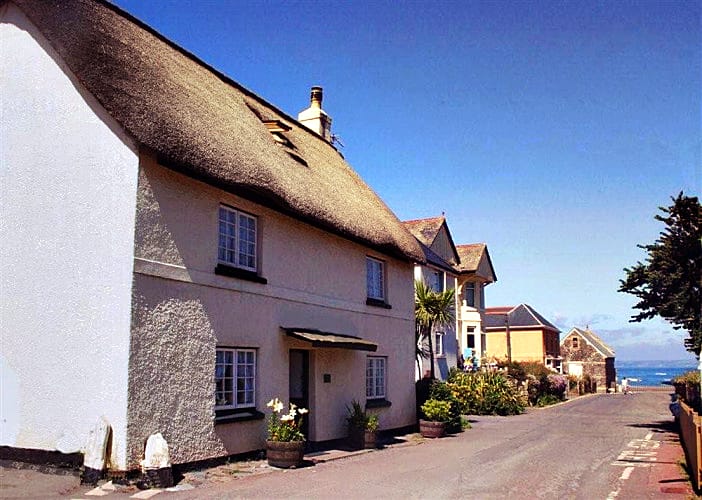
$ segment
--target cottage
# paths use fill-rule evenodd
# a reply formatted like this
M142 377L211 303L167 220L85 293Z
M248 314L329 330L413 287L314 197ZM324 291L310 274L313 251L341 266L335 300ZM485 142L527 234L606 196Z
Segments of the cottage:
M275 396L309 407L308 438L317 443L345 436L345 406L355 398L379 413L382 429L404 428L415 423L414 378L413 262L425 262L422 249L382 201L363 182L330 143L330 118L322 110L322 90L314 87L310 106L296 120L105 0L38 1L16 0L0 2L2 145L0 238L3 242L0 369L2 377L1 450L80 452L94 424L102 417L111 425L110 468L119 471L135 469L143 455L145 438L160 431L170 445L172 463L179 464L264 448L266 402Z
M565 373L579 377L589 375L597 383L597 390L603 392L610 388L615 389L616 383L615 352L598 336L588 328L582 329L573 327L564 338L561 343L560 347Z
M559 339L560 330L552 324L530 306L526 304L521 304L517 306L491 307L486 309L485 324L485 329L487 333L487 350L490 355L496 358L523 362L539 362L556 371L561 371L561 361Z

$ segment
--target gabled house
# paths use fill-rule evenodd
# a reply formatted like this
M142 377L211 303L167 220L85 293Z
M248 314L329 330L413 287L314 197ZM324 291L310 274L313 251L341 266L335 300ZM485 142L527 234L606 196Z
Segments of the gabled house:
M487 340L487 351L490 356L500 359L505 359L514 361L539 362L556 371L561 371L561 361L559 336L560 330L552 324L530 306L526 304L515 306L491 307L486 309L485 322L485 328Z
M458 271L458 302L457 327L459 347L465 360L474 352L478 360L482 359L487 349L487 340L483 325L486 307L485 296L485 287L497 281L497 277L486 244L482 243L460 245L456 246L460 261L457 267Z
M596 381L598 391L605 391L609 388L616 388L615 352L598 336L588 328L582 329L573 327L563 339L560 347L563 363L564 373L580 377L588 375Z
M414 280L422 281L435 291L455 290L457 281L459 257L444 216L430 218L404 221L403 225L416 238L424 253L424 262L415 263ZM458 366L458 347L455 324L434 327L432 342L434 350L435 375L441 379L446 379L451 368ZM423 359L421 370L417 374L418 378L429 367L430 359ZM457 298L454 307L454 313L457 308ZM425 349L428 344L425 340Z
M415 424L414 363L413 263L425 261L424 251L385 204L365 184L330 143L328 115L322 113L322 89L313 88L311 104L298 121L105 0L0 1L1 166L0 172L3 256L0 260L2 347L0 366L2 385L0 450L80 452L97 420L105 417L111 429L109 467L117 472L138 468L147 436L160 431L169 444L172 463L180 464L264 448L266 402L277 396L309 408L308 440L321 443L346 436L345 407L354 398L380 414L381 429L403 428Z

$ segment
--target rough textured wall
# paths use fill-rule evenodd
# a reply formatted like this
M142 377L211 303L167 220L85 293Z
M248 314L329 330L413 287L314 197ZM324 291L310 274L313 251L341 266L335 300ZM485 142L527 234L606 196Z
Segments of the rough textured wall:
M227 454L213 427L214 416L213 403L216 340L205 310L199 299L174 297L152 303L136 292L133 299L133 322L130 355L128 417L128 467L135 467L142 458L145 441L151 433L161 432L169 444L172 463L180 463L194 461ZM135 283L150 278L136 277Z
M79 452L86 444L89 433L103 415L109 422L113 431L111 459L118 467L125 463L128 349L130 317L133 235L138 159L135 148L116 123L71 74L44 38L13 4L4 2L0 7L0 200L0 445L67 452Z
M604 358L601 353L588 343L582 337L578 337L578 342L577 347L573 347L573 336L568 336L563 342L561 346L561 354L565 366L568 361L577 361L583 363L583 375L589 375L596 380L598 389L604 391L611 383L616 381L614 366L614 358Z

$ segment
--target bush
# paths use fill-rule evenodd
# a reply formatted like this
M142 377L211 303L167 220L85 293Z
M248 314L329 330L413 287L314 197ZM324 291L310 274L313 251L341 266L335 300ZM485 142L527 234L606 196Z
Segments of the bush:
M700 384L700 372L696 370L692 370L694 371L689 371L682 374L673 378L672 381L673 384Z
M448 386L459 403L463 413L478 415L510 415L522 413L524 409L524 402L515 384L506 378L501 372L478 372L476 373L455 373L449 380Z
M427 420L438 422L448 422L451 417L451 404L447 401L443 401L431 398L430 397L421 407L422 412Z
M568 384L568 382L565 376L557 374L551 374L547 376L548 387L547 390L547 394L554 396L562 401L565 397L566 391Z
M541 407L549 406L557 403L561 401L557 396L550 394L547 394L540 396L536 402L536 406Z
M447 382L436 381L431 385L430 398L433 399L449 403L450 407L450 413L449 418L447 421L447 432L452 433L461 432L461 422L462 406L459 400L457 399L453 389Z
M568 385L569 391L574 391L578 389L579 385L579 379L577 376L573 375L568 375Z

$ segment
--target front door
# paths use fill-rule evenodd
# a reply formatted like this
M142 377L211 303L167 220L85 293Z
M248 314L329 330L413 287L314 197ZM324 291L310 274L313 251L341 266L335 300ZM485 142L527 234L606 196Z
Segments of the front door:
M289 350L289 401L301 408L305 408L310 409L309 404L309 351L294 349ZM303 419L302 431L309 441L309 413Z

